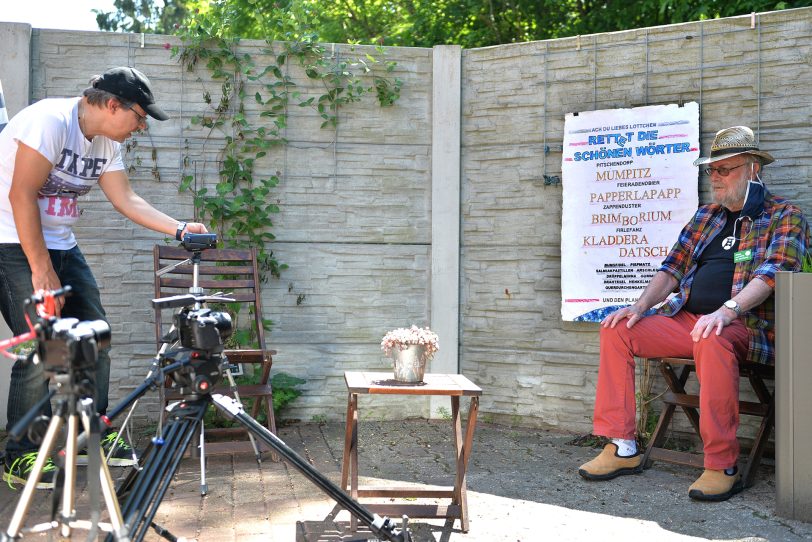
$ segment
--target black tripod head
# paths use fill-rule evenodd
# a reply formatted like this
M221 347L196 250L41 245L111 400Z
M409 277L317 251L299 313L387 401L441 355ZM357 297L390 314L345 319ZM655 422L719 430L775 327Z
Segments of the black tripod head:
M168 374L177 385L181 394L193 398L209 393L220 380L227 362L223 353L225 341L229 338L233 330L232 320L228 313L205 308L197 308L201 302L210 301L228 302L234 299L217 296L198 296L187 294L165 298L155 299L151 302L155 308L181 308L174 314L172 331L161 340L171 345L160 354L161 364L164 368L171 365L178 368Z

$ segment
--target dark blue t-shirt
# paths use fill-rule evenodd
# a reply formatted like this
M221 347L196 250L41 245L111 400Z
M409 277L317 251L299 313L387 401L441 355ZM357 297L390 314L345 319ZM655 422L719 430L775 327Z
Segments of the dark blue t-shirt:
M692 284L689 298L683 307L686 311L698 314L707 314L713 312L722 306L731 296L734 267L734 254L738 249L741 232L741 225L734 227L736 220L740 216L740 212L733 212L726 210L726 222L724 227L702 252L697 261L698 266Z

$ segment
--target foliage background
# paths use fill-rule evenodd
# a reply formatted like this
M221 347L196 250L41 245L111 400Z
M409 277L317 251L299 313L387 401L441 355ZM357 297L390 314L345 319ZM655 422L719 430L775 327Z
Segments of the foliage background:
M97 22L101 30L172 34L193 10L214 11L225 21L231 35L246 38L266 39L276 35L293 20L305 25L324 43L376 43L389 46L430 47L443 44L454 44L469 48L663 25L808 6L812 5L812 0L642 0L631 2L618 0L244 0L115 0L116 12L97 12Z

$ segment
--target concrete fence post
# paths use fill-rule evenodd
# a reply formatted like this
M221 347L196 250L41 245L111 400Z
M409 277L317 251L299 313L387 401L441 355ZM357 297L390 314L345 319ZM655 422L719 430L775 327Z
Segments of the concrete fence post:
M0 131L4 128L9 118L18 112L29 104L30 84L30 50L31 26L23 23L0 23L0 41L3 45L3 52L0 56ZM0 368L0 427L5 427L7 411L8 384L10 377L11 363L1 363ZM0 318L0 340L13 336L4 322Z
M3 45L3 52L0 56L0 80L3 84L5 109L9 119L21 110L30 104L30 78L31 70L30 61L31 37L32 29L29 24L0 22L0 41Z
M431 363L430 371L436 373L457 373L459 369L459 318L460 236L461 104L461 46L437 46L433 48L432 117L432 142L431 265L430 308L431 328L439 335L440 348ZM431 417L439 417L442 413L441 406L448 410L447 397L432 397L430 407Z

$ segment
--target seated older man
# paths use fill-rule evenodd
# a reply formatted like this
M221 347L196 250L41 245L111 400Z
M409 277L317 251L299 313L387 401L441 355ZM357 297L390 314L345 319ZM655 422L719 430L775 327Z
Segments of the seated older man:
M710 156L695 160L694 165L709 164L703 171L708 175L714 203L701 206L683 230L668 256L636 302L607 316L601 323L599 374L593 422L593 433L613 439L596 458L581 466L578 473L587 480L609 480L618 476L642 472L642 452L635 441L635 357L694 357L700 388L700 432L704 449L704 472L689 489L689 498L721 502L743 489L737 466L739 446L736 434L738 427L739 360L770 364L774 363L774 288L776 271L800 271L807 248L810 230L801 209L766 190L759 176L763 167L775 160L766 152L759 150L752 131L743 125L718 131L712 143ZM649 309L665 301L653 315L646 316Z

